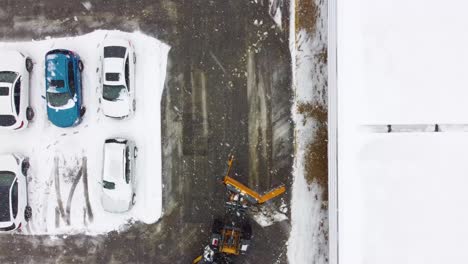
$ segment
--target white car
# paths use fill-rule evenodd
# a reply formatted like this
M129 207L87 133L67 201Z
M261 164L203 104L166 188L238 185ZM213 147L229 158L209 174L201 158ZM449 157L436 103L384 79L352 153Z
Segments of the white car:
M101 200L104 210L113 213L122 213L130 210L136 201L135 161L137 157L138 150L134 142L130 140L119 138L114 138L110 139L107 139L104 144L104 160L102 177L102 193Z
M23 130L34 117L34 112L29 103L29 75L33 68L33 63L31 59L17 51L9 50L0 51L0 129L15 130Z
M110 38L105 40L103 45L102 84L101 104L104 115L115 118L124 118L129 116L136 110L135 91L135 70L136 58L133 46L129 41L122 39Z
M31 208L28 204L27 193L27 183L26 179L29 167L28 159L18 154L1 154L0 157L0 231L3 232L16 230L21 228L22 224L26 222L31 218L32 214Z

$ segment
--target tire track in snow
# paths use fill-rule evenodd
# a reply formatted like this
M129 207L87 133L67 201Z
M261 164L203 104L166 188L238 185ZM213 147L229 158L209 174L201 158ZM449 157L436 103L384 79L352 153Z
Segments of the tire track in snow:
M82 176L83 166L80 166L80 168L74 180L69 193L67 201L66 214L66 221L67 225L71 225L71 217L70 219L71 212L70 214L71 208L71 204L75 190Z
M87 216L89 221L93 223L94 217L89 196L88 183L88 178L87 161L87 157L83 157L82 166L82 173L84 189L84 193L85 197L86 205L84 220L86 219L86 215Z
M57 202L56 213L56 215L58 211L60 218L61 216L63 220L66 221L65 214L66 216L65 212L62 199L61 198L60 183L58 162L58 158L59 157L55 156L54 161L54 174L55 186ZM57 226L58 221L56 219L56 226L58 229L58 224Z

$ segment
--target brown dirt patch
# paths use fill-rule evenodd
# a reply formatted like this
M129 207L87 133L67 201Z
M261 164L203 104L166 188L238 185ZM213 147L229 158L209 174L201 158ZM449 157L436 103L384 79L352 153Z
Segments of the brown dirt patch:
M315 0L296 0L296 23L295 27L297 33L300 29L304 29L310 34L314 33L318 16L318 8L314 1Z
M309 103L304 103L298 105L298 112L302 114L306 117L313 118L317 123L317 127L314 131L313 142L307 146L305 170L306 170L306 179L309 184L316 182L324 189L322 200L327 201L328 199L328 137L327 114L327 110L325 107L318 105L313 105Z
M328 60L328 51L326 47L325 47L315 56L317 57L319 62L325 64L327 64Z

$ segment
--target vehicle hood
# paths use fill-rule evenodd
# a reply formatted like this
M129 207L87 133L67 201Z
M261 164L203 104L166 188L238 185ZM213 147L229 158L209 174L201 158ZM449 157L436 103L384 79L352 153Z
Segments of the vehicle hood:
M120 213L128 211L131 207L132 190L126 186L124 188L116 186L116 189L112 190L108 190L103 188L103 192L101 198L102 205L105 211L116 213Z
M0 114L8 115L12 114L16 116L13 112L13 107L11 99L12 88L12 84L11 83L7 83L1 82L0 85L0 87L7 87L10 91L10 95L0 96Z
M72 101L74 100L69 100L69 104L68 102L65 106L57 107L53 107L49 104L47 105L47 109L48 119L55 125L59 127L70 127L75 125L80 116L79 115L79 114L78 104Z
M104 115L117 118L120 118L128 116L131 112L131 108L130 99L128 94L126 94L121 96L118 100L114 101L110 101L103 99L101 102Z
M25 58L22 54L17 51L11 50L4 50L0 51L0 71L13 71L18 73L22 73L24 71L25 67Z

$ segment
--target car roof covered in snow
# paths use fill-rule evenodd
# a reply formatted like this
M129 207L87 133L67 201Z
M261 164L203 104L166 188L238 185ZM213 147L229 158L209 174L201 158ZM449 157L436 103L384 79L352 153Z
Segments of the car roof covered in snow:
M125 80L124 76L125 66L125 56L131 46L129 41L124 39L111 37L106 39L103 44L103 65L104 83L111 85L121 84L125 86ZM114 77L118 76L118 78Z
M54 50L47 53L46 58L45 64L46 70L46 87L48 91L61 93L69 91L68 82L68 62L72 61L73 52L66 50ZM57 86L58 83L63 84L62 87Z
M119 84L125 85L125 78L124 74L125 66L125 62L123 58L106 58L105 60L104 58L103 68L104 80L104 84L114 85Z

